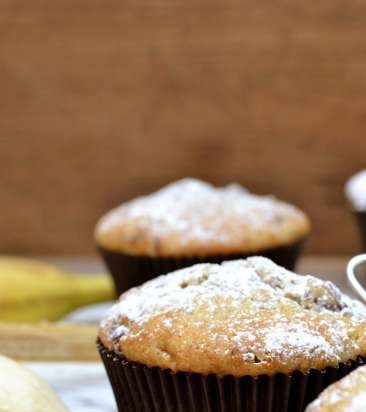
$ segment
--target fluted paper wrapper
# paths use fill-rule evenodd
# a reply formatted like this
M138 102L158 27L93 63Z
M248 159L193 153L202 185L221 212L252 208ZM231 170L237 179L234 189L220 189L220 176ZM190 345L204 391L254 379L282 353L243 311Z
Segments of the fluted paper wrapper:
M251 256L258 255L267 257L276 263L290 270L294 268L301 251L305 238L290 245L259 251L255 253L245 254L240 254L201 256L177 258L175 257L158 257L138 256L128 255L121 252L113 252L101 247L97 247L107 267L113 278L118 295L121 294L132 287L137 286L157 276L199 263L220 263L226 260L230 260L244 258Z
M196 373L174 372L157 368L151 368L134 362L130 362L117 353L108 350L98 341L98 348L103 361L113 389L117 403L119 412L303 412L308 404L316 398L327 386L340 379L365 362L365 358L360 357L356 360L341 364L337 367L329 367L321 371L312 370L305 374L297 371L289 375L282 374L268 375L236 377L232 376L219 377L215 375L204 376Z

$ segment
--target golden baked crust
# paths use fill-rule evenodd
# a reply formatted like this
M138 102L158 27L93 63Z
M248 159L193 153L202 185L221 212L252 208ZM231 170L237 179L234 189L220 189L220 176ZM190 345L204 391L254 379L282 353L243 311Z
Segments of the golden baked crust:
M317 400L314 401L306 410L306 412L366 412L366 366L364 366L359 368L341 380L324 390Z
M301 276L281 268L266 258L254 257L243 260L230 261L220 264L200 264L159 277L123 294L101 324L99 336L106 347L123 354L127 359L148 365L180 371L222 375L230 374L236 376L282 373L290 373L295 370L307 371L311 368L322 369L366 354L366 306L342 294L331 282L326 282L311 276Z
M185 179L171 184L151 195L138 198L122 205L106 214L98 223L95 232L96 243L110 251L118 251L135 255L184 257L201 255L205 256L221 254L250 253L290 244L306 236L310 230L310 223L305 214L295 207L269 196L258 196L251 194L238 185L231 185L221 188L215 188L211 185L194 179Z

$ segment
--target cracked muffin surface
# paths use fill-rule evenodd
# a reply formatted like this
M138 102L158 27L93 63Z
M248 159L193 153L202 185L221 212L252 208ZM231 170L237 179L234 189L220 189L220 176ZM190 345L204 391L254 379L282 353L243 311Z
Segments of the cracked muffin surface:
M366 306L342 294L335 285L312 276L302 276L286 270L265 258L253 257L243 260L230 261L219 264L200 264L161 276L123 294L101 323L99 336L104 346L125 356L128 360L175 371L196 372L203 374L232 375L236 376L287 373L297 370L305 372L312 368L321 369L354 359L361 355L366 355Z
M362 366L345 377L336 383L327 388L306 410L306 412L364 412L366 409L366 366Z
M125 203L114 209L101 218L96 227L95 238L98 245L106 250L140 256L182 257L186 256L249 253L285 246L300 241L310 233L310 222L306 215L296 207L271 196L260 196L250 193L240 185L234 184L223 187L215 187L211 184L195 179L187 178L170 184L151 195L140 197Z

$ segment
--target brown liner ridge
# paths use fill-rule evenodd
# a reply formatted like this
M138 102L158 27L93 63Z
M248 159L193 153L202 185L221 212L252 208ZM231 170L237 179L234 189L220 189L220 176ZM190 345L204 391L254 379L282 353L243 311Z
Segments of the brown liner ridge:
M360 357L353 361L341 364L337 367L329 367L320 371L314 369L305 374L299 371L287 375L279 373L272 376L262 375L256 377L246 376L242 377L226 376L221 378L215 375L206 376L196 373L174 372L156 367L151 368L134 362L130 362L121 355L106 349L98 339L97 345L113 389L119 412L303 412L307 405L319 395L321 391L334 382L340 379L365 362L366 358Z
M132 287L139 285L159 275L168 273L178 269L205 262L216 263L220 263L223 261L244 258L258 254L267 257L276 263L288 269L293 269L302 249L305 239L302 239L290 245L260 251L257 253L191 257L176 258L172 257L167 257L161 258L157 257L139 256L128 255L121 252L114 252L98 246L98 250L114 280L115 286L118 294L121 294Z

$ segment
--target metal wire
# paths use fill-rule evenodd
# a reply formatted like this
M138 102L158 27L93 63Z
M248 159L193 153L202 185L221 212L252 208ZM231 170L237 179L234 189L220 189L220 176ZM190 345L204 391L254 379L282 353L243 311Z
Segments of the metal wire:
M366 291L358 279L357 274L357 270L361 265L365 265L366 268L366 254L361 254L352 258L349 262L347 266L347 278L350 284L357 294L366 302Z

